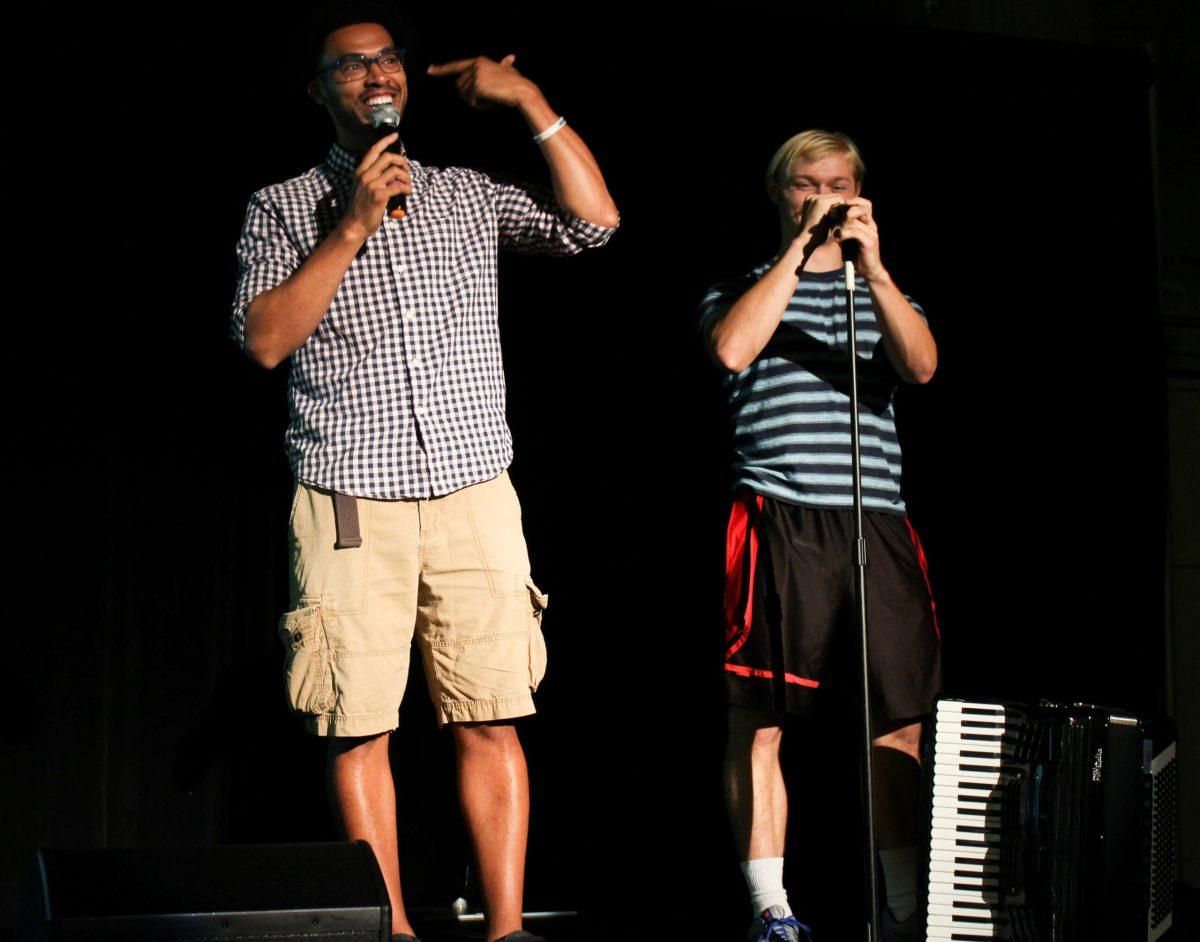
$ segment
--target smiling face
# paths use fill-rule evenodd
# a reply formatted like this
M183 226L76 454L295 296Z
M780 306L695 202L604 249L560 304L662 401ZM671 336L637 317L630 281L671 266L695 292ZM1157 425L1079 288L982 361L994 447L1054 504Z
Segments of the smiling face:
M389 103L402 115L407 99L407 86L405 71L384 72L378 63L373 63L363 76L347 81L332 65L345 55L357 54L371 58L394 48L393 39L384 27L373 23L361 23L343 27L331 33L325 40L317 67L320 73L310 82L308 93L312 99L326 108L335 126L338 143L356 155L365 151L376 138L371 122L371 112L378 104Z
M773 185L770 191L771 198L779 208L781 225L786 231L790 225L793 234L802 216L804 203L807 198L819 195L836 194L849 198L859 195L860 185L855 176L855 167L847 155L841 152L832 152L818 159L810 161L797 161L793 163L785 179Z

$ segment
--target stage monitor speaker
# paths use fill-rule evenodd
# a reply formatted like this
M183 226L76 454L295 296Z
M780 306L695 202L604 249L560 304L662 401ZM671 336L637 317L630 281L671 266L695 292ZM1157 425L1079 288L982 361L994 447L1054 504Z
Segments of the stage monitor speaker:
M333 843L87 850L39 850L21 934L22 938L67 942L199 940L318 939L337 937L340 942L389 942L391 914L385 884L371 848L364 840L351 843Z

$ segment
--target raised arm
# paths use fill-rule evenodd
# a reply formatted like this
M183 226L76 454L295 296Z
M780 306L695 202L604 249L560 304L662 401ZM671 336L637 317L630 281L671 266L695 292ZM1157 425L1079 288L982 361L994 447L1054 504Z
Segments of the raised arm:
M521 74L514 66L515 56L510 55L498 62L483 56L430 66L427 72L433 76L454 77L459 94L471 107L480 108L496 104L519 109L532 131L538 134L553 127L559 119L536 84ZM565 125L539 143L548 165L556 201L565 212L591 223L608 228L617 227L619 220L618 211L608 191L599 166L587 146L569 125Z
M885 351L898 375L907 382L923 384L932 379L937 367L937 350L935 341L925 321L894 283L880 259L878 228L873 218L871 202L858 196L844 200L850 206L845 222L834 236L839 240L855 239L861 247L858 268L870 291Z
M815 248L823 245L829 233L826 215L830 207L844 201L840 195L821 195L805 200L797 233L771 268L723 313L712 317L704 326L706 345L716 364L733 374L743 371L758 357L776 330L799 281L800 274Z

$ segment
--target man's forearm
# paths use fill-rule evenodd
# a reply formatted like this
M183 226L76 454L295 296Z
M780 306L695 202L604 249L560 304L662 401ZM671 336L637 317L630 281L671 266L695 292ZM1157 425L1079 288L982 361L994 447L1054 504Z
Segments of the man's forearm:
M906 381L923 384L931 379L937 367L937 353L936 344L927 325L887 274L880 278L868 281L885 351L897 373Z
M288 279L254 298L248 305L245 326L245 348L252 358L266 368L273 368L304 344L321 322L355 256L367 238L361 227L351 221L343 220Z
M617 227L619 220L618 211L608 191L599 166L583 140L567 125L539 145L549 167L554 193L559 206L567 212L590 223L610 228ZM544 131L559 118L535 85L523 97L519 107L529 126L535 132Z
M711 325L708 331L708 346L713 357L719 365L732 373L738 373L747 368L763 350L778 327L799 280L798 273L806 261L802 244L798 239L773 267L730 307L728 311Z

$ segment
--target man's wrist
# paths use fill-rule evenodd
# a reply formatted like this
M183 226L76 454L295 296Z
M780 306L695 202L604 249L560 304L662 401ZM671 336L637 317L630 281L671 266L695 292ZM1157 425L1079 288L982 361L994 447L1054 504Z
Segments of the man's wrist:
M553 110L537 85L532 82L528 82L527 86L518 94L517 107L531 128L535 133L540 132L557 120L558 116Z
M369 234L361 223L351 217L343 217L335 227L332 234L337 241L351 247L356 251L368 240Z
M794 237L785 254L790 259L794 259L798 264L806 261L811 252L817 246L812 246L813 237L811 233L807 232L801 232Z
M870 288L884 288L894 286L889 272L882 267L877 270L879 271L869 274L859 271Z

